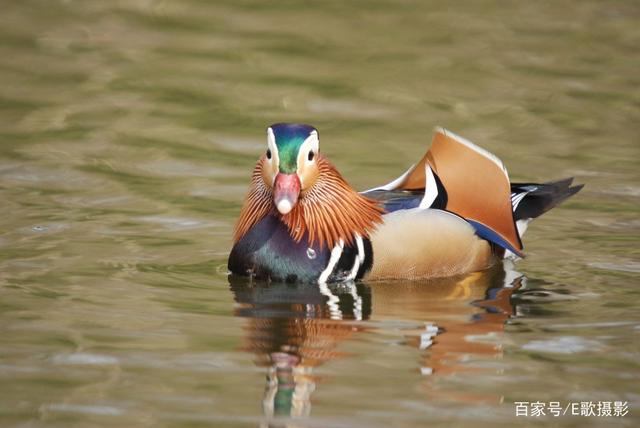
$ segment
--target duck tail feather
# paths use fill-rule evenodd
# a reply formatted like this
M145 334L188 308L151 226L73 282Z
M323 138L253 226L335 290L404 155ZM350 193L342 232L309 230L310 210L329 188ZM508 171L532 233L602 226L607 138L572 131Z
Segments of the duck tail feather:
M536 218L558 205L581 190L585 184L573 185L573 177L548 182L544 183L511 183L512 201L514 212L514 217L515 221Z

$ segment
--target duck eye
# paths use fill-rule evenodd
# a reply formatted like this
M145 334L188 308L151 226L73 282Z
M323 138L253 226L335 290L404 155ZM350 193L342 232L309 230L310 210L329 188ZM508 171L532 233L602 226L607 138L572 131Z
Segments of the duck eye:
M313 151L309 151L308 156L308 161L312 161L313 160L315 155Z
M266 156L269 160L272 158L272 154L270 149L267 149Z

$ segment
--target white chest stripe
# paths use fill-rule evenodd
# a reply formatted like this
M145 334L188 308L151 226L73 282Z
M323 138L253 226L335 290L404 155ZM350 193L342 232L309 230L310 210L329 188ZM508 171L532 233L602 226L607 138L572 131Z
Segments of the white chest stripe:
M438 190L436 181L432 170L430 166L426 163L425 170L426 179L425 188L425 193L423 198L418 208L424 209L429 208L438 196Z
M339 260L343 250L344 246L344 242L341 238L337 245L332 249L330 259L328 264L324 271L321 274L318 280L318 284L325 284Z
M360 263L363 263L365 259L365 254L363 242L362 238L359 234L355 234L357 247L358 251L358 258Z
M354 260L354 264L351 271L346 280L348 281L353 280L356 278L360 266L364 261L364 251L362 238L359 234L355 234L355 238L358 251L358 253Z

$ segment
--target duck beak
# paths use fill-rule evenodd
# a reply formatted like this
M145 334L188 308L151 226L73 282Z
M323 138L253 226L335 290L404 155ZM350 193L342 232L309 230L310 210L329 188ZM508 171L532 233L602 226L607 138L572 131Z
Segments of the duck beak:
M283 215L288 214L293 208L297 202L299 196L301 185L299 177L296 173L288 174L278 173L274 182L274 202L279 212Z

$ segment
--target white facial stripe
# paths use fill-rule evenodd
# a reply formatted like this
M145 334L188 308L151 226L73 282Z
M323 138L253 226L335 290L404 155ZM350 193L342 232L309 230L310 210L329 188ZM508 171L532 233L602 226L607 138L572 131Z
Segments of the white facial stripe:
M311 149L317 156L319 149L319 140L317 131L313 130L310 134L305 140L300 147L297 158L297 171L299 176L301 175L300 173L302 166L315 162L315 158L311 161L308 160L308 154Z
M268 148L271 152L271 159L267 158L267 162L271 165L275 165L274 171L278 171L279 165L279 158L278 149L276 143L275 134L270 126L267 130L267 136ZM271 180L275 180L275 176L278 174L274 174ZM273 181L272 184L273 186Z

